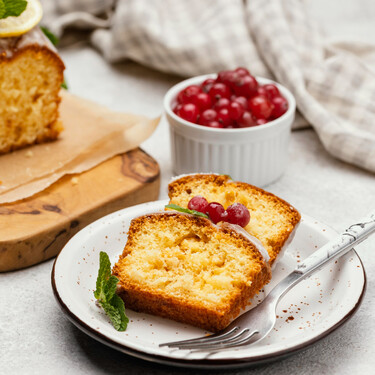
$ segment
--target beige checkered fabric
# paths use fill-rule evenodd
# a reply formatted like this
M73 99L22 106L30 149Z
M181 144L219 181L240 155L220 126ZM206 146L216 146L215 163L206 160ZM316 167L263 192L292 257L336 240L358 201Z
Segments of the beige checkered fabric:
M191 76L244 65L255 75L274 78L289 88L295 95L299 111L314 128L328 152L344 161L375 172L375 73L361 59L368 51L366 46L326 46L321 39L317 29L307 17L302 2L295 0L116 0L45 0L46 16L44 21L55 33L62 34L65 27L92 28L91 41L103 54L108 61L113 62L125 59L130 59L159 70L186 76ZM303 127L303 121L296 121L294 128Z

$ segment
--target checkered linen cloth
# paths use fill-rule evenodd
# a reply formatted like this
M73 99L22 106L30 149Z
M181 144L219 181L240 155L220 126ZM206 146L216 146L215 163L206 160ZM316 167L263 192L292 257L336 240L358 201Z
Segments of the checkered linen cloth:
M364 62L363 57L374 50L366 46L326 46L317 29L305 13L303 3L296 0L283 1L279 0L123 0L57 0L53 2L44 0L46 15L44 22L55 32L61 35L65 27L92 28L91 41L103 54L108 61L113 62L125 59L130 59L159 70L186 76L192 76L245 65L255 75L274 78L292 91L296 98L298 110L318 134L325 148L334 156L344 161L375 172L375 74ZM294 129L306 125L300 116L295 123Z

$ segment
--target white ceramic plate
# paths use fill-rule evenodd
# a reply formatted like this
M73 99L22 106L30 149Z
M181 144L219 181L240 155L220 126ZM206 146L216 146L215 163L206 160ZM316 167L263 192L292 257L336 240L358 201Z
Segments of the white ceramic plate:
M175 349L159 348L160 343L197 337L207 334L204 330L151 315L126 310L130 321L126 332L116 332L101 308L97 306L93 295L99 264L99 251L107 252L113 265L121 254L127 239L126 235L131 219L138 216L163 209L167 201L157 201L127 208L99 219L76 234L66 245L56 259L52 273L52 282L54 293L63 311L76 326L94 338L116 349L133 356L151 361L185 367L239 367L272 360L300 350L322 338L347 320L357 309L363 296L366 282L364 270L360 260L354 250L295 287L280 301L277 311L277 323L269 336L255 345L211 354L184 351ZM266 295L276 283L293 269L299 262L336 235L333 230L311 218L303 216L295 237L282 258L274 269L272 282L264 289ZM264 295L255 299L261 299Z

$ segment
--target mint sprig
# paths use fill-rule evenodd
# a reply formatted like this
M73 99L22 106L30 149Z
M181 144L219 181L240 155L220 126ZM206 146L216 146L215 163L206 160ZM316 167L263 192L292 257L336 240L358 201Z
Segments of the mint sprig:
M56 48L60 41L59 38L46 27L41 26L40 28L41 30L54 46L55 46ZM68 87L67 82L65 77L64 75L64 80L62 84L61 83L61 87L67 90L68 90Z
M62 84L61 83L61 88L65 88L63 89L68 90L68 87L67 82L65 77L64 76L64 80Z
M0 0L0 19L4 19L11 16L17 17L22 14L25 10L27 6L27 1L23 0Z
M4 2L1 0L0 1L0 19L5 18L6 17L2 17L5 15L6 10Z
M208 215L205 214L201 212L194 210L187 209L175 204L169 204L164 207L166 208L172 209L174 210L185 213L190 214L201 217L208 218Z
M115 329L119 331L125 331L129 320L125 312L125 306L123 301L116 293L116 287L119 280L116 276L111 275L111 265L107 253L100 251L100 263L96 285L96 289L94 292L95 297L110 319Z
M45 35L51 42L54 46L57 46L59 43L59 38L54 34L46 27L40 26L40 28Z

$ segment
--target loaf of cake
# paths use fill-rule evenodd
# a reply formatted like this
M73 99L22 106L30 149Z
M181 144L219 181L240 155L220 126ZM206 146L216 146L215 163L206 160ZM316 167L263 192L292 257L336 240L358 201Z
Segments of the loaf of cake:
M187 208L189 200L193 197L199 195L207 199L208 202L217 202L221 204L226 208L234 203L240 203L246 206L250 212L251 219L249 223L244 229L249 233L259 239L268 252L270 259L270 265L274 263L284 246L290 238L301 218L299 212L287 202L268 192L246 183L232 181L229 176L213 174L193 174L180 177L174 180L169 184L168 191L171 204L175 204Z
M39 28L35 27L25 34L17 37L0 38L0 154L29 145L56 139L63 128L59 120L58 108L60 100L59 91L64 79L63 75L64 65L55 48Z
M156 315L196 326L214 332L224 329L248 304L250 299L271 279L270 266L262 254L262 249L245 234L237 231L235 227L227 223L216 226L206 218L174 212L162 212L142 216L132 220L128 234L128 239L123 252L113 269L113 274L119 278L119 286L118 293L124 301L127 308ZM267 258L267 252L263 250Z

